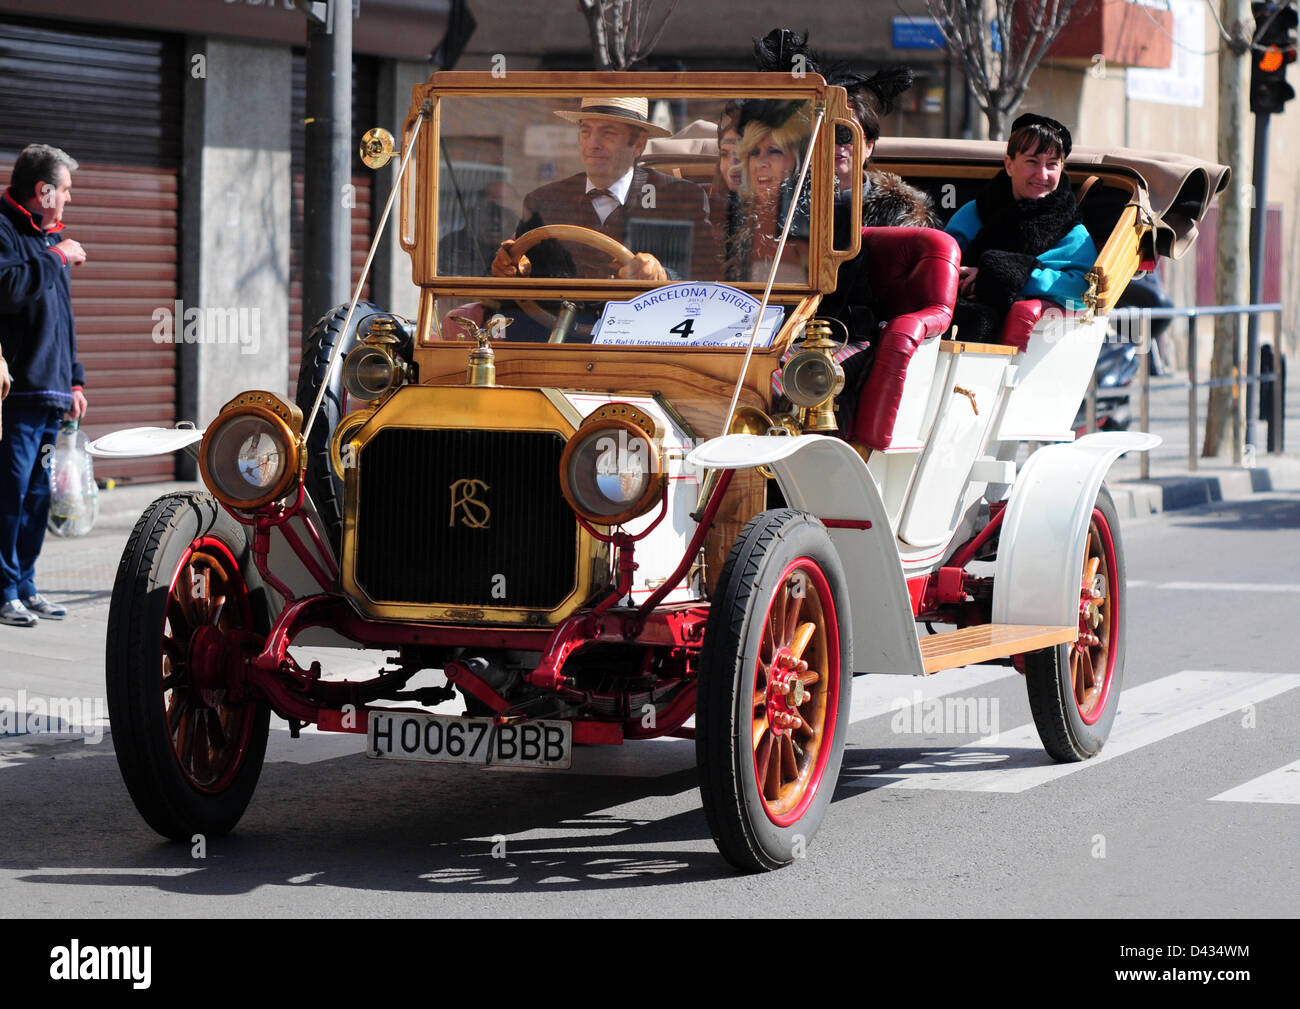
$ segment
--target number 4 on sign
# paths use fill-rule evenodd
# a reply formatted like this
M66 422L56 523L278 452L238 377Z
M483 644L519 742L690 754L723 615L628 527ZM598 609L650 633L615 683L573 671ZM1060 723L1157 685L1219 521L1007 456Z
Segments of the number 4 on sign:
M693 332L694 320L689 318L684 320L676 326L672 327L669 332L680 336L684 339L689 339Z

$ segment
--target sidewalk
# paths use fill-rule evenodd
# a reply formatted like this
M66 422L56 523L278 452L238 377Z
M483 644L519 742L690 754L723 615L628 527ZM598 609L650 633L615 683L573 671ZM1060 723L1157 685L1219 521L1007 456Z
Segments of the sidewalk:
M1163 439L1163 443L1149 454L1149 478L1141 480L1139 454L1133 453L1118 460L1107 478L1121 516L1136 517L1223 500L1241 499L1256 493L1278 490L1300 490L1300 373L1293 367L1288 375L1284 445L1288 452L1281 455L1268 455L1262 446L1267 444L1267 424L1257 419L1258 449L1247 448L1241 466L1233 466L1231 458L1199 459L1199 452L1204 435L1209 390L1199 386L1196 470L1189 470L1187 373L1179 372L1160 378L1152 377L1149 430ZM1131 430L1139 429L1142 392L1135 382L1130 394Z

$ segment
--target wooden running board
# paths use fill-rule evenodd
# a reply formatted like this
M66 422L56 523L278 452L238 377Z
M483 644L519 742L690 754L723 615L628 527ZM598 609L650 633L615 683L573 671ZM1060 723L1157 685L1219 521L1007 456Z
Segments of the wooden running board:
M995 624L988 624L964 628L920 638L920 649L925 673L930 674L942 670L1035 650L1075 640L1080 632L1076 626L1055 626Z

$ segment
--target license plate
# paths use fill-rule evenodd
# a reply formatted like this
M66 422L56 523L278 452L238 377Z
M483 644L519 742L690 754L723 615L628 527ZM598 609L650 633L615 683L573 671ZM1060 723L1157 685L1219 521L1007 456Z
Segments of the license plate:
M572 765L572 723L565 721L530 721L500 725L492 719L403 712L383 712L372 710L369 714L367 755L371 757L436 762L568 768Z

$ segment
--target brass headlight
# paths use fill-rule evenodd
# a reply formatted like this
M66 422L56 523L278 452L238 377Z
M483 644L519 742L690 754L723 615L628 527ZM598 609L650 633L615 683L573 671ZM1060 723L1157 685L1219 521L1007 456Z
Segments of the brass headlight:
M349 352L342 365L342 381L348 393L355 399L362 401L370 401L378 398L399 384L404 377L403 364L387 347L363 344Z
M662 470L659 444L662 440L662 432L654 418L627 403L612 403L596 408L565 446L560 463L561 490L570 506L589 523L608 526L623 524L647 512L659 501L666 483L666 475Z
M804 408L812 408L835 396L842 390L845 379L842 367L819 349L805 349L795 354L785 366L782 372L782 382L787 398L795 405Z
M230 507L247 510L257 508L285 496L301 475L303 463L302 444L299 433L303 419L299 408L268 391L245 392L227 403L207 430L201 443L199 459L202 478L215 497Z
M814 318L807 323L802 349L793 355L782 371L782 384L787 398L800 409L800 425L805 432L828 433L836 430L834 399L844 388L845 376L843 369L833 356L837 348L835 341L830 338L831 328L829 320Z

